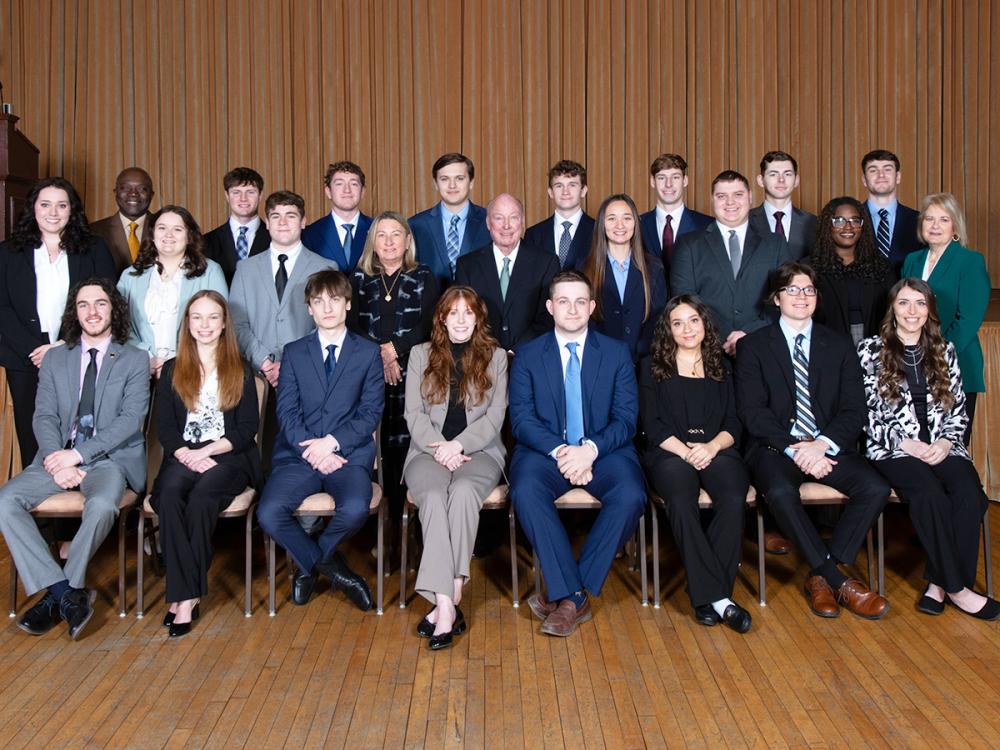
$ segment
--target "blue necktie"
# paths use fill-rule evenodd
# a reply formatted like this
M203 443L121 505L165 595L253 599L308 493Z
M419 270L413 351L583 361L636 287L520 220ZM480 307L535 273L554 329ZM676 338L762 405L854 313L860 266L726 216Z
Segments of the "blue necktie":
M879 220L876 236L876 243L879 250L884 258L889 258L891 251L891 238L889 229L888 210L884 208L878 210Z
M242 226L239 230L239 235L236 244L237 255L239 260L245 260L248 254L248 244L247 237L248 227Z
M460 220L459 216L453 214L447 238L447 251L452 273L454 276L458 256L460 249L460 244L458 232L458 224Z
M336 369L337 363L335 352L338 345L330 344L326 347L328 354L324 364L328 383L330 382Z
M579 445L584 437L583 402L581 378L581 365L577 352L578 342L570 342L565 345L571 354L567 365L565 378L566 414L566 440L569 445Z
M814 437L819 433L814 416L811 410L811 400L808 387L809 364L802 345L804 334L797 334L795 341L793 359L793 363L796 397L796 412L795 425L802 434L809 437Z
M352 252L353 238L352 234L353 226L352 224L344 224L345 234L344 244L343 246L345 258L349 266L352 265Z

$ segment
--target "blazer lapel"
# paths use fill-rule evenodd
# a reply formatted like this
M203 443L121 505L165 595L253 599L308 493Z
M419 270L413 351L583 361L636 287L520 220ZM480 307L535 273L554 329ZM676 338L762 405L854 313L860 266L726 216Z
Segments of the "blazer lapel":
M706 236L708 240L707 244L709 252L716 262L720 269L720 275L732 289L735 287L735 280L732 270L732 263L727 250L726 245L727 239L723 237L716 223L712 222Z
M70 396L69 401L73 410L69 416L69 429L71 429L77 413L79 403L81 384L80 368L82 364L80 360L82 348L82 341L77 346L65 349L69 361L66 371L67 392ZM68 436L69 430L66 431Z
M95 389L96 389L94 414L95 418L95 426L97 416L100 412L104 394L106 389L105 385L121 351L122 345L112 340L105 355L98 373ZM75 374L77 385L77 401L79 397L79 367L70 368Z
M946 249L932 271L928 279L928 283L932 279L937 281L943 278L947 275L955 257L955 253L951 251L954 243L952 241ZM926 261L927 255L925 253L924 261L921 265L921 272ZM927 254L930 253L928 248Z
M346 368L350 357L352 356L355 345L352 339L352 335L348 332L345 337L337 359L337 365L333 373L333 377L326 382L326 392L328 395L333 391ZM323 371L325 380L325 368Z
M308 273L305 267L307 263L305 252L308 249L303 245L300 249L299 254L288 278L285 291L279 304L279 309L283 309L287 306L292 295L289 290L292 285L301 278ZM275 299L277 299L277 291L271 278L271 286L274 290ZM297 303L302 304L301 297Z
M503 310L508 313L516 297L515 290L528 287L528 276L532 270L529 265L532 259L530 253L527 252L523 242L520 244L519 257L515 263L509 280L507 297L503 301ZM500 291L499 277L497 274L497 291Z
M438 255L443 267L450 270L451 266L448 256L442 221L442 209L440 202L431 209L430 217L432 222L431 233L435 247L435 250Z
M791 221L791 226L788 241L790 246L800 247L805 247L808 243L805 234L805 229L806 221L805 212L793 206Z
M565 396L564 379L562 367L561 353L558 349L555 333L546 334L548 338L544 348L542 362L557 411L560 426L565 430Z
M585 342L581 372L581 380L583 400L584 424L584 434L587 435L589 424L589 411L587 406L592 396L597 390L597 382L601 367L602 353L598 337L593 332L589 332Z
M318 334L314 334L314 344L309 349L309 358L313 365L314 371L318 381L324 389L327 384L323 349L320 344Z
M326 239L325 244L330 258L337 264L339 269L346 269L349 263L341 241L339 230L334 219L328 215L328 226L325 235ZM354 225L352 236L357 234L358 227Z
M740 266L740 270L736 277L742 276L747 268L751 265L752 258L761 242L761 236L752 225L748 226L743 249Z
M795 390L793 370L793 365L786 341L779 326L776 324L771 326L771 334L769 343L774 357L777 363L791 395L793 405L795 401Z

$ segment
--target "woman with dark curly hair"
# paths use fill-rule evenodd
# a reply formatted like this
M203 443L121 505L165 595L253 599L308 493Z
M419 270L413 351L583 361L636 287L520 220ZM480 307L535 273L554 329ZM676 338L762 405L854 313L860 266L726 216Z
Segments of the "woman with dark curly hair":
M817 272L817 287L819 292L814 320L840 333L851 336L856 345L862 338L877 334L886 309L888 291L896 279L892 267L877 250L872 228L866 225L864 219L866 215L861 204L855 198L844 196L829 201L823 209L817 223L817 237L811 256L805 259Z
M506 457L500 433L507 408L507 354L489 333L487 307L470 286L451 286L442 296L434 312L431 340L410 350L406 387L405 414L411 437L403 473L422 524L424 547L415 589L436 606L418 625L417 634L429 638L432 651L452 645L453 636L463 633L467 626L459 605L469 569L482 503L500 481Z
M51 347L62 343L61 321L69 289L78 282L93 277L116 279L115 263L104 241L90 233L82 203L73 185L62 177L50 177L37 182L28 193L25 205L10 239L0 244L0 365L5 368L13 406L15 427L23 466L29 465L38 449L31 425L38 382L38 369L45 354Z
M148 220L153 231L144 232L138 255L130 270L123 273L118 284L118 290L129 302L132 326L129 343L149 353L151 372L158 377L164 362L175 356L180 319L188 301L198 290L211 289L227 298L228 290L221 266L204 256L202 235L197 223L185 207L168 204Z
M688 579L688 592L698 622L709 627L723 621L736 632L746 633L751 627L751 614L731 600L741 549L745 501L749 486L749 475L735 444L741 429L736 409L732 377L725 362L722 345L706 305L695 295L682 295L670 299L656 325L651 352L639 365L640 419L647 445L642 457L651 485L664 501L674 537L680 549ZM706 532L701 526L698 499L702 487L712 496L714 516Z

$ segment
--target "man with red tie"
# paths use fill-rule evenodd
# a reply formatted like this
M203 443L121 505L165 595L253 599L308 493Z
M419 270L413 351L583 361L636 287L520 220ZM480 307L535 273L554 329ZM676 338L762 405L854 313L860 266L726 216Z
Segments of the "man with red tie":
M749 220L759 233L775 233L787 241L790 260L796 260L810 255L816 236L816 216L792 205L792 192L799 186L800 180L797 170L797 161L789 154L782 151L769 151L760 160L760 173L756 179L757 184L764 189L764 202L751 210Z

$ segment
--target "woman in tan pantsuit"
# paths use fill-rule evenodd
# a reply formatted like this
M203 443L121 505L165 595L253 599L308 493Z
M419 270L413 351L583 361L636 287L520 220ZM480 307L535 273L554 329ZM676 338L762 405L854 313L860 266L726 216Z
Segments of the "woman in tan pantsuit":
M436 606L418 625L417 634L428 638L431 650L448 647L467 627L459 605L469 568L481 506L501 478L506 453L500 435L507 404L507 356L489 332L485 304L469 286L451 286L436 305L430 342L411 348L406 381L405 418L412 439L402 472L414 503L418 508L423 532L424 548L415 589Z

